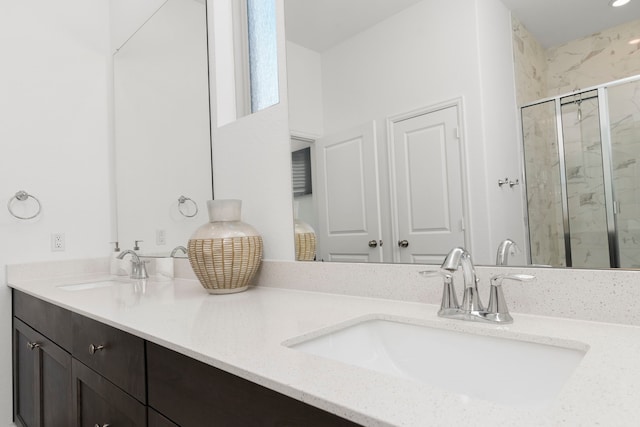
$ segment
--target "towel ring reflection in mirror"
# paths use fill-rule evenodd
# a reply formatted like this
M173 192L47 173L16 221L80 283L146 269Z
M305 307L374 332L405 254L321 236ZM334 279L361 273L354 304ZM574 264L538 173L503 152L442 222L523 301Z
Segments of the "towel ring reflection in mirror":
M194 217L198 214L198 208L197 203L190 198L181 195L178 200L178 209L180 213L184 216L189 218ZM191 202L195 208L195 212L192 214L187 213L183 210L185 207L187 202Z
M36 217L40 214L42 206L38 198L34 196L29 194L25 191L21 190L16 193L8 202L7 206L10 214L16 218L23 220L27 220L32 219ZM33 215L29 216L20 216L14 212L12 206L15 201L26 202L29 198L33 199L37 205L37 211Z

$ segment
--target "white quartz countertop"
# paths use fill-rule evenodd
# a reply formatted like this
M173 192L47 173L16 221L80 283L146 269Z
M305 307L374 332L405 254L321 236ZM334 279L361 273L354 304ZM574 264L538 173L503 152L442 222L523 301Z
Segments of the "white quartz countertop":
M76 291L61 290L60 285L104 280L109 277L96 275L52 280L13 281L9 286L57 305L100 321L356 422L368 426L388 425L407 426L469 425L514 426L638 425L640 418L640 327L514 314L514 324L500 326L437 318L437 306L369 298L259 287L238 294L210 295L194 280L178 279L147 282L145 287L126 282L114 286ZM582 343L588 351L552 405L541 410L519 409L465 396L421 383L403 379L334 361L283 346L284 341L364 316L371 315L407 318L426 325L480 334L560 344ZM475 363L472 353L466 363Z

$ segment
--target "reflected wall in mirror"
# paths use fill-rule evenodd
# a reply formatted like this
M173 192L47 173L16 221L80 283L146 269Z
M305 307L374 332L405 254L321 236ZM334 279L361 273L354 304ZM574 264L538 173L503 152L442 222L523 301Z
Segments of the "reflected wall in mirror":
M185 246L190 236L197 227L207 221L206 201L212 198L212 188L207 51L206 5L202 0L167 0L114 55L114 98L118 239L122 248L130 250L136 240L140 241L140 253L146 255L158 254L167 256L177 246Z
M443 247L470 246L475 260L482 264L494 264L499 243L508 238L515 240L521 251L509 257L510 265L535 264L566 266L562 232L541 245L535 240L529 245L527 222L532 233L548 234L550 229L562 229L562 214L531 213L527 219L523 148L517 130L520 126L518 105L640 73L640 59L626 38L639 28L637 5L608 32L593 27L577 28L571 39L556 39L543 47L532 34L545 19L530 18L560 15L545 8L562 6L543 3L517 8L518 0L483 2L474 13L463 0L440 6L436 14L427 1L313 2L285 0L290 124L293 139L303 139L312 149L314 177L313 196L296 197L301 218L318 230L318 260L440 263L443 249L420 246L419 235L426 235L429 243L448 234ZM445 119L401 131L408 120L453 109L451 125ZM526 165L547 175L557 174L557 161L542 158ZM608 268L608 255L602 263L586 249L579 267ZM528 119L539 135L550 118L534 116ZM333 242L346 237L358 239L358 248L336 247ZM332 184L344 192L330 204L325 193ZM589 16L601 17L611 13L605 1L603 8L591 10ZM464 65L450 58L454 54L479 60ZM327 168L328 146L334 150L334 166ZM457 22L454 29L434 21L434 15L443 22ZM473 39L479 42L468 50L461 44ZM564 29L584 23L564 20ZM543 143L553 148L555 132ZM559 27L546 32L566 37ZM506 177L513 185L497 185ZM579 4L580 9L601 6ZM451 135L459 144L446 142ZM511 84L517 91L509 94ZM523 22L532 27L529 33ZM606 63L614 58L616 65Z

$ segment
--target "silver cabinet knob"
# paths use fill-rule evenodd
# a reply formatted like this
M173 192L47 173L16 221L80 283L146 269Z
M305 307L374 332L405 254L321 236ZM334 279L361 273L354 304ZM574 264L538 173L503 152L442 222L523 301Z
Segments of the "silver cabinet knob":
M95 424L94 427L108 427L111 425L107 424L103 424L102 426L98 424Z
M409 246L409 242L406 240L399 240L398 242L398 246L402 248L405 248Z
M105 348L104 345L98 345L90 344L89 349L89 353L93 355L94 354L99 351L103 350Z
M368 242L368 246L371 248L376 248L378 246L378 242L375 240L371 240Z
M27 345L29 349L33 350L40 347L42 345L36 342L28 342Z

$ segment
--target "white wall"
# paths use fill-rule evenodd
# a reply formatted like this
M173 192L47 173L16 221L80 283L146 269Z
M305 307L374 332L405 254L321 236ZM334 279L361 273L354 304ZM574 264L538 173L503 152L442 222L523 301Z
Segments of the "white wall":
M278 56L280 100L278 104L219 127L217 125L219 118L218 109L225 107L218 103L216 77L216 49L221 49L216 43L216 36L228 34L228 21L213 21L217 1L209 2L214 6L208 8L210 31L210 56L214 62L210 68L212 85L212 152L214 195L216 199L234 198L243 200L242 219L253 226L261 233L264 243L264 259L285 260L295 260L291 172L291 158L286 91L286 80L283 0L276 0L278 39Z
M515 81L512 42L512 29L510 13L499 0L475 0L477 7L477 37L479 72L481 87L481 107L478 112L481 116L483 124L482 137L485 145L484 172L485 195L489 217L489 237L488 246L491 257L489 261L494 262L497 248L501 241L507 238L514 239L521 251L510 257L509 262L515 265L526 264L528 248L525 225L525 196L522 145L519 133L519 114L516 102ZM518 179L521 184L513 187L507 186L498 187L497 181L506 177L513 181ZM477 175L472 179L480 181L482 175Z
M5 265L25 262L107 256L111 234L111 219L108 110L109 52L108 0L87 1L83 0L34 0L27 2L0 2L0 50L3 56L0 78L0 238L0 280L5 284ZM11 315L10 290L0 285L0 358L0 425L9 425L12 419L11 358ZM42 214L35 220L21 221L10 216L5 204L17 191L23 189L37 196L43 204ZM66 233L66 252L50 252L50 234L54 232Z
M322 58L320 54L297 44L287 41L287 86L295 89L288 92L290 130L293 135L313 138L323 136L323 111L322 88Z
M111 20L110 40L112 51L118 50L153 14L168 0L109 0L109 9Z

